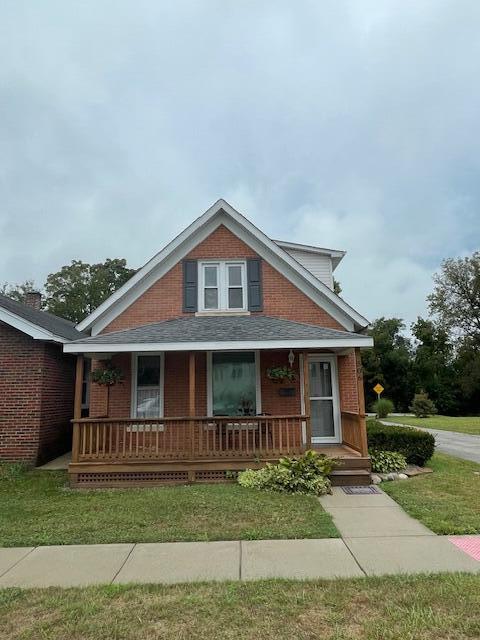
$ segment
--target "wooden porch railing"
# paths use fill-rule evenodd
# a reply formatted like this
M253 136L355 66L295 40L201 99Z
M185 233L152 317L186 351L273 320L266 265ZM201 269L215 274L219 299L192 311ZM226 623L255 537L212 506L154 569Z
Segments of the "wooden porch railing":
M285 455L295 455L303 452L308 431L308 417L301 415L234 417L198 417L147 419L89 419L74 419L72 455L72 462L163 460L250 459L275 458Z
M343 443L359 452L364 456L368 456L368 450L366 428L365 415L346 411L342 411L341 414L342 439Z

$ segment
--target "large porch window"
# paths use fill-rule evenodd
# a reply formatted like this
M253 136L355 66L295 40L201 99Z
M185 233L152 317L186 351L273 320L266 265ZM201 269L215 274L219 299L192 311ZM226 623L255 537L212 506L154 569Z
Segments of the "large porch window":
M163 413L163 354L134 354L133 359L133 406L132 417L143 418L153 418L162 417Z
M255 415L260 412L260 404L257 363L257 355L255 351L249 352L214 352L209 354L209 414L216 416L248 416Z

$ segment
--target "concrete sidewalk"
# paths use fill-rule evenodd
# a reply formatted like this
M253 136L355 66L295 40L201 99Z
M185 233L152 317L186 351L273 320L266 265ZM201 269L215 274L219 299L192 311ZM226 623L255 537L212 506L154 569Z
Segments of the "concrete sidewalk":
M333 495L319 499L325 509L331 513L342 535L341 539L274 540L246 541L89 545L60 546L0 549L0 587L39 587L56 586L65 587L112 583L173 583L212 580L252 580L266 578L323 579L387 574L461 571L480 574L480 563L456 546L446 537L438 536L410 517L383 492L369 495L347 495L336 486Z
M422 431L426 431L434 435L437 450L444 453L473 462L480 463L480 436L460 433L456 432L420 427L410 427L416 428ZM383 420L379 421L383 424L406 427L411 425L402 424L393 420Z

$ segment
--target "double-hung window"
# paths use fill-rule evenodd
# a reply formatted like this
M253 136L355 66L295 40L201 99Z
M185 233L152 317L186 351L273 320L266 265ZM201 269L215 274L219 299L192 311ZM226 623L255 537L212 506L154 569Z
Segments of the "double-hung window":
M133 409L132 416L139 418L157 418L163 416L163 358L162 354L134 354L133 367Z
M244 311L247 307L246 274L246 265L244 261L205 261L199 263L199 310L204 311Z

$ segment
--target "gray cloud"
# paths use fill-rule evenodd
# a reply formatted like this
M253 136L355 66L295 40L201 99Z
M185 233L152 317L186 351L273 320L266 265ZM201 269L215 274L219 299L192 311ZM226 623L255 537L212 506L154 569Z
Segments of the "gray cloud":
M346 299L367 317L396 314L410 321L425 310L425 297L431 287L431 276L443 257L461 255L478 248L480 236L479 126L480 4L475 1L348 1L254 2L215 1L162 3L154 2L19 2L2 2L0 18L0 281L19 281L32 277L41 284L47 274L74 258L93 260L122 255L138 267L220 196L224 197L272 236L349 250L338 271Z

